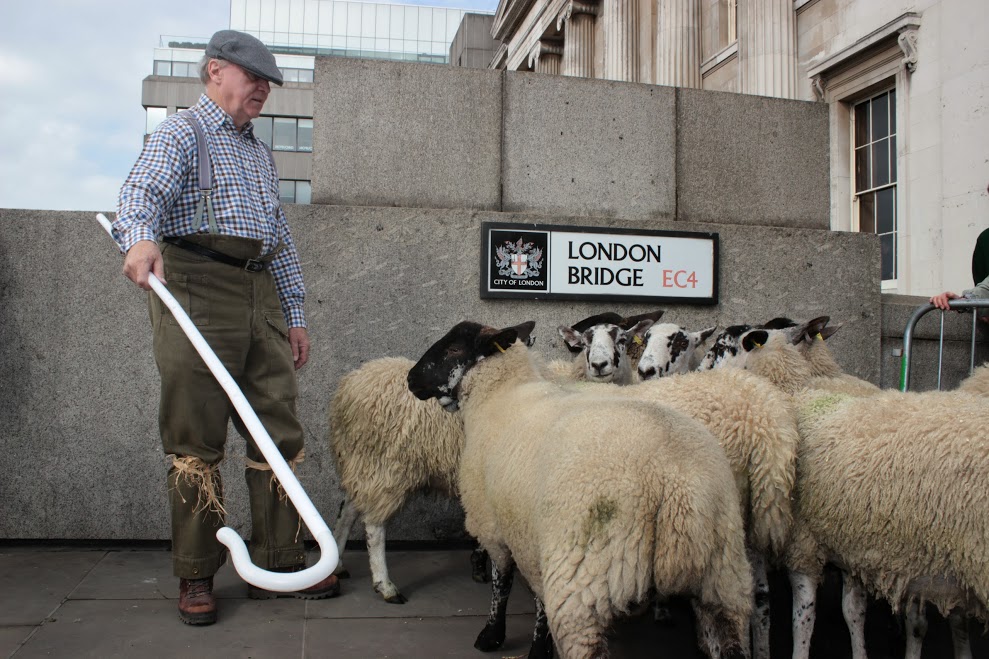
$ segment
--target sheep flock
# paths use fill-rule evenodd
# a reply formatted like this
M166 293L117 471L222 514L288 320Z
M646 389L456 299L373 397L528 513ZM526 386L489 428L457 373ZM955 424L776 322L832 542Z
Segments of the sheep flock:
M989 444L983 430L989 420L989 365L980 367L955 391L912 393L884 390L842 371L826 343L841 327L823 316L802 323L782 317L759 323L689 329L661 320L662 310L629 318L609 311L554 330L574 358L560 359L533 349L533 322L498 328L460 322L416 361L399 356L371 360L342 378L329 405L330 444L345 499L333 529L342 550L357 519L364 522L374 590L389 603L407 601L387 574L384 527L414 493L428 489L461 500L467 532L479 542L470 560L473 579L492 582L491 613L474 646L483 651L497 650L505 639L506 606L516 572L523 576L535 596L536 622L528 657L608 657L608 630L617 618L652 601L658 616L669 597L684 597L693 611L699 649L708 657L743 656L769 659L769 570L785 572L792 588L792 657L810 658L817 592L828 564L842 574L842 612L849 630L852 658L865 659L865 611L868 597L885 601L905 621L906 657L920 659L928 605L949 620L955 659L971 658L968 621L989 622ZM504 409L528 432L512 433Z

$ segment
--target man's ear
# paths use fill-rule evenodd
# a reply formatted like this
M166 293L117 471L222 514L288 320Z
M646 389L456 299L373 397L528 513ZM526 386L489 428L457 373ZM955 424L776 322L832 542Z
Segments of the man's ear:
M768 340L768 332L764 330L753 330L743 335L741 343L742 347L746 352L750 352L756 349L763 347Z

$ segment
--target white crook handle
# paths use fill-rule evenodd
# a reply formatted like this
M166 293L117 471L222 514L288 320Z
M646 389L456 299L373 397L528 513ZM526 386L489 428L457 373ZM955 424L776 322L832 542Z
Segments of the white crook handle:
M153 273L149 273L149 284L169 309L211 371L227 394L261 452L319 546L321 553L319 561L309 568L293 573L270 572L252 564L246 545L238 533L229 527L220 528L215 536L229 549L232 561L239 575L246 581L260 588L278 592L292 592L308 588L322 581L336 568L339 558L338 547L332 534L237 385L180 305ZM112 225L103 214L97 214L97 219L112 238Z

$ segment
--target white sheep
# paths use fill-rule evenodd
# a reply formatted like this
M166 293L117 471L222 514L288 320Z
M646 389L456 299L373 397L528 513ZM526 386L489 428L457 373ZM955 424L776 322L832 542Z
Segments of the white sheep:
M484 649L497 648L504 636L505 581L517 565L545 608L546 621L563 658L608 657L605 632L616 614L645 599L652 587L660 594L684 593L692 597L703 649L712 657L741 645L751 607L752 583L745 552L739 504L728 462L714 438L698 422L655 405L566 388L546 380L518 338L527 337L534 323L498 330L467 322L459 324L426 352L409 374L409 388L420 398L438 398L447 409L461 408L467 437L460 470L460 488L468 529L489 552L494 566L492 617L476 643Z
M964 392L985 397L989 397L989 363L976 368L973 373L959 384L958 391Z
M789 538L793 515L791 497L794 484L798 435L795 415L787 398L765 379L738 369L720 369L649 379L636 386L621 389L623 395L666 405L703 423L718 440L731 464L743 509L747 545L754 572L756 603L752 621L753 656L769 657L770 625L767 562L781 565Z
M552 360L546 366L545 373L552 378L564 381L581 380L603 383L613 382L620 385L635 383L635 363L628 356L629 346L642 344L644 334L662 314L662 309L649 313L623 318L610 313L590 317L572 326L560 325L557 330L570 351L580 355L571 362L564 360Z
M655 324L648 329L643 338L644 345L637 366L639 377L644 380L676 374L687 373L698 369L703 352L699 353L706 340L717 330L716 326L692 332L672 323Z
M834 562L844 570L842 607L853 641L853 657L865 657L864 635L865 591L885 598L895 610L905 610L909 627L907 657L918 657L926 622L923 615L924 602L931 602L950 620L958 657L970 657L964 615L989 619L989 511L978 499L989 476L989 446L983 434L989 419L989 408L981 396L973 393L986 375L980 372L961 392L881 392L865 397L818 389L794 389L800 433L793 540L786 559L794 584L795 610L805 615L794 627L795 656L807 656L814 617L814 596L825 562ZM741 337L739 355L724 365L738 364L757 373L771 373L778 381L793 382L803 376L783 377L787 370L807 364L788 336L755 329Z
M330 442L342 488L346 497L334 527L336 539L342 550L358 515L363 516L374 590L390 603L403 603L407 600L389 578L385 556L385 523L398 512L413 493L427 488L451 496L456 495L456 478L464 440L463 425L459 415L448 414L434 401L419 401L409 392L406 379L413 362L403 358L383 358L371 361L342 377L331 402L329 418ZM475 551L471 558L475 581L486 580L486 559ZM337 569L338 574L346 572L341 562Z

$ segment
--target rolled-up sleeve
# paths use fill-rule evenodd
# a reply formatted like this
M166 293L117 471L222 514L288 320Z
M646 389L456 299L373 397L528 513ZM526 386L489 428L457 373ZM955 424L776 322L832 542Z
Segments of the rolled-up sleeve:
M136 242L143 240L157 241L161 224L181 193L190 164L188 160L188 148L183 148L183 137L174 129L174 122L164 123L150 136L133 168L121 188L118 200L117 217L113 223L114 237L122 252L126 253Z

